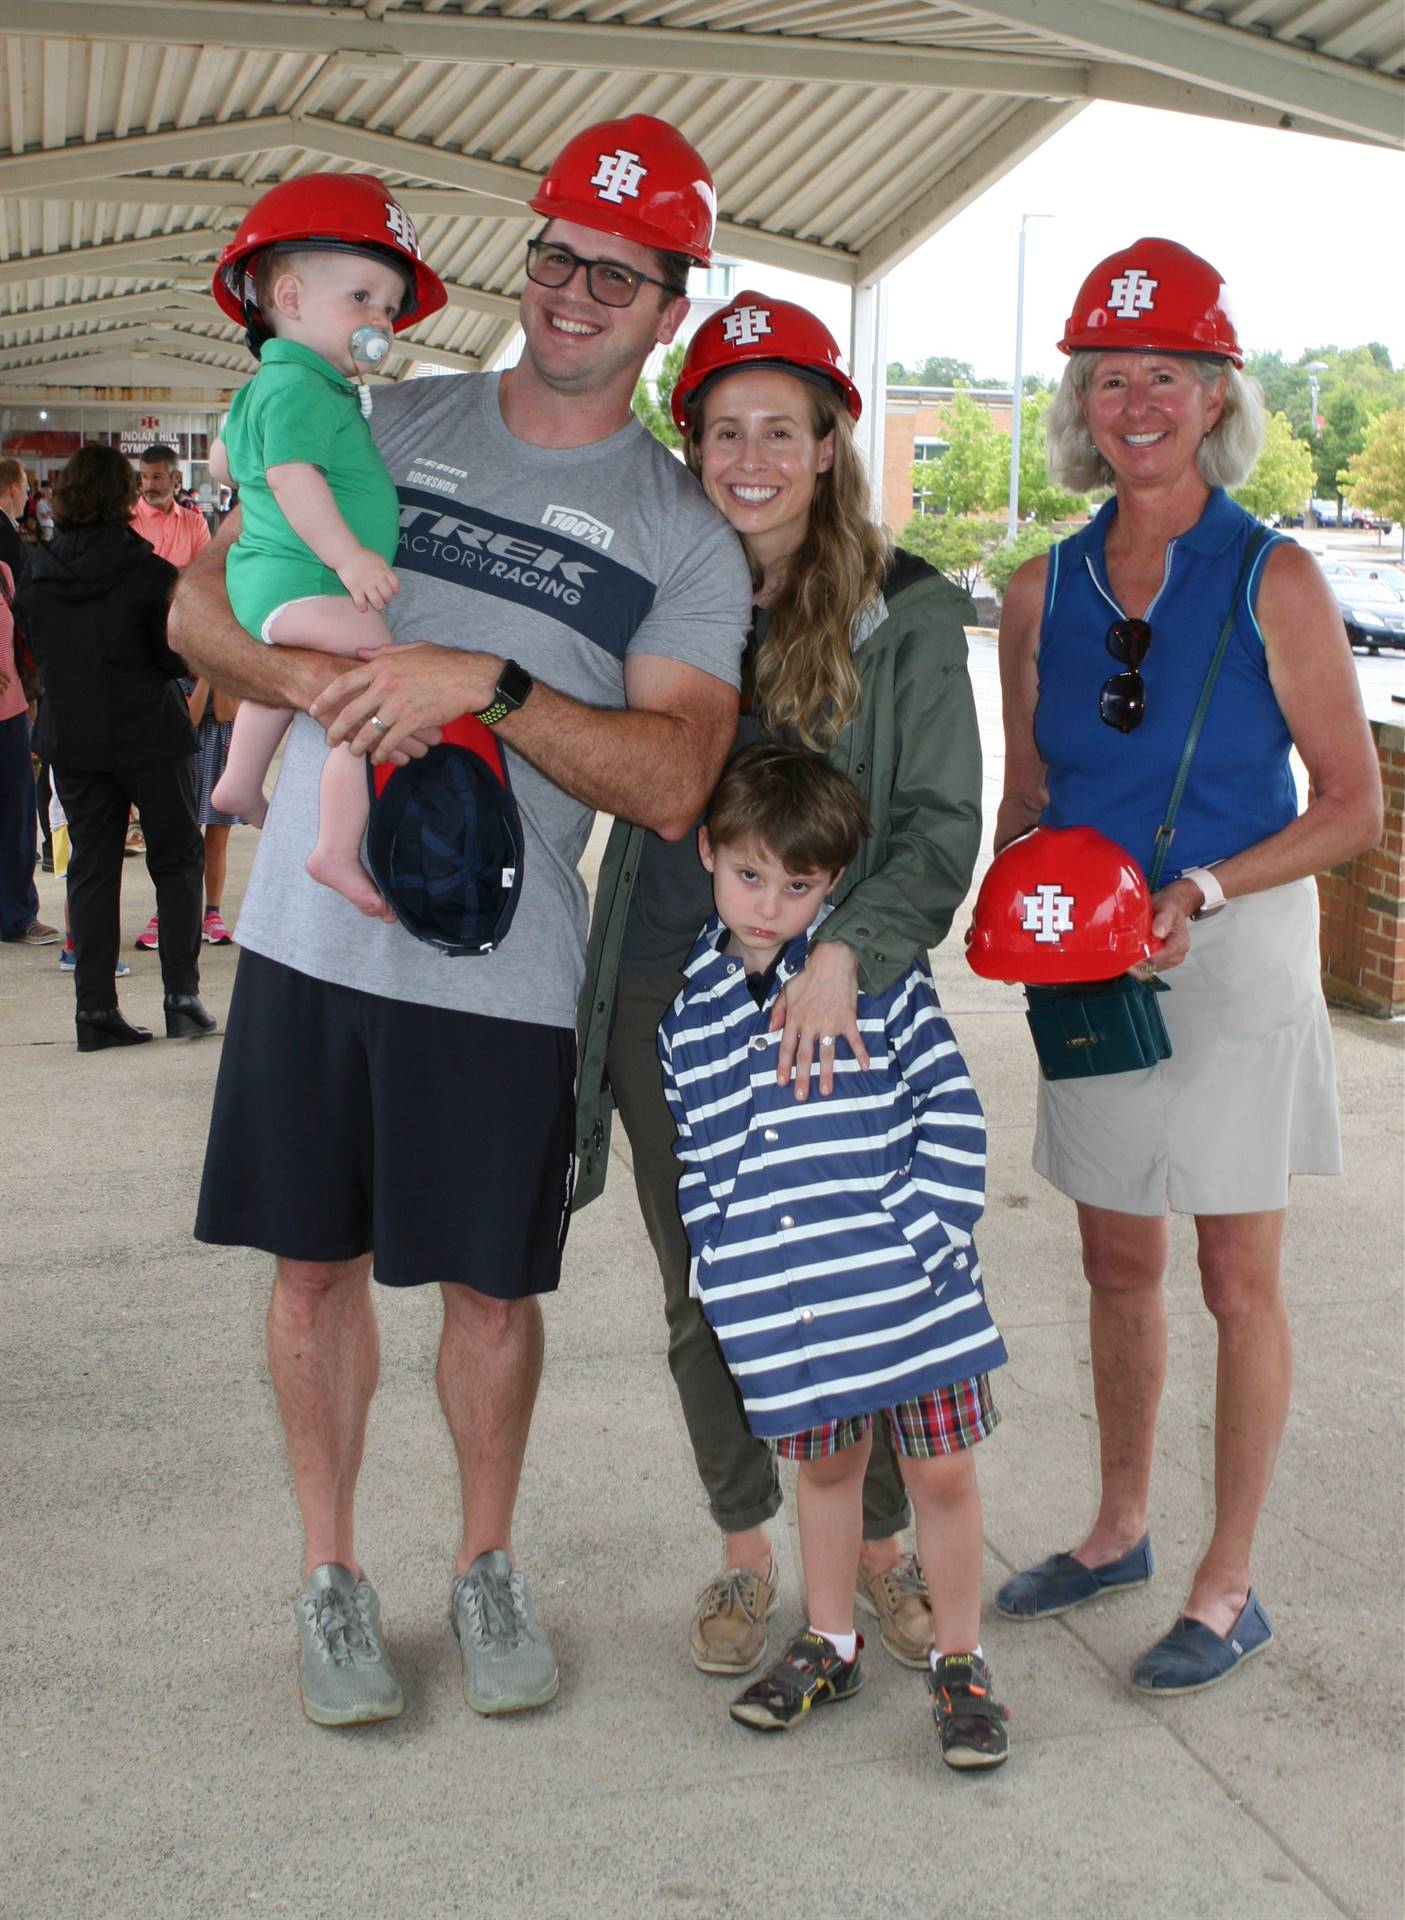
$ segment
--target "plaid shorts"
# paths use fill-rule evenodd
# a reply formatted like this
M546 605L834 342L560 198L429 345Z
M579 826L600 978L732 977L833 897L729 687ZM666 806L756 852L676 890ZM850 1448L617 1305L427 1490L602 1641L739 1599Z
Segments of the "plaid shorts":
M991 1396L988 1374L982 1373L883 1409L890 1426L896 1451L906 1458L932 1458L965 1450L987 1437L1002 1418ZM802 1461L823 1459L859 1442L871 1428L873 1415L868 1414L827 1422L820 1426L767 1442L774 1452L784 1458Z

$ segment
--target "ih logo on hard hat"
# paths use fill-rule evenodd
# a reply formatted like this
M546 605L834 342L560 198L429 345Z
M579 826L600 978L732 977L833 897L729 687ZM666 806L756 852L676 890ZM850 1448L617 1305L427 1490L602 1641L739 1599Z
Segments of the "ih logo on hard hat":
M1159 283L1139 268L1129 268L1125 273L1111 278L1108 307L1123 319L1134 319L1141 313L1152 311L1154 304L1153 298Z
M596 172L591 177L590 184L598 189L597 198L619 205L625 197L639 199L640 187L649 170L641 164L638 154L621 147L612 152L599 154Z
M723 321L724 338L734 347L748 347L756 344L759 339L771 333L771 318L768 310L748 305L737 308L725 315Z
M1074 896L1063 891L1055 884L1039 884L1036 889L1024 897L1022 929L1033 933L1036 943L1059 944L1062 935L1073 931Z
M415 225L403 208L393 201L386 206L386 226L396 242L412 254L418 254L418 240Z

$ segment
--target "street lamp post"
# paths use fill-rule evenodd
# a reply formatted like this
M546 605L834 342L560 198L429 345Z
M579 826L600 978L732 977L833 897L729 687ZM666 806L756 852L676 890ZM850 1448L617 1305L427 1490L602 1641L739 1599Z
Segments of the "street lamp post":
M1023 213L1019 235L1014 377L1011 440L1011 460L1008 517L1006 540L1010 544L1017 538L1019 519L1018 509L1022 418L1022 350L1026 233L1028 222L1035 219L1053 219L1053 215L1040 213Z
M1319 389L1317 376L1322 372L1328 370L1327 364L1320 361L1308 362L1304 370L1308 375L1310 386L1310 437L1315 446L1319 431L1318 420ZM1314 482L1317 477L1314 463Z
M1315 440L1318 433L1318 412L1319 396L1318 375L1322 372L1328 370L1327 363L1316 361L1307 364L1304 370L1308 374L1310 385L1310 406L1311 410L1310 431Z

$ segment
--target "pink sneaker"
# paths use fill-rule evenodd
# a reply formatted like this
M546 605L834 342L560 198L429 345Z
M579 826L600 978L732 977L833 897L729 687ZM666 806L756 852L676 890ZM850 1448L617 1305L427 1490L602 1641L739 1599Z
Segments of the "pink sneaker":
M218 908L210 908L205 912L202 923L202 938L205 943L217 946L221 946L233 943L233 936L223 920Z
M142 933L136 938L134 945L139 951L156 951L159 944L158 930L159 918L158 914L153 914Z

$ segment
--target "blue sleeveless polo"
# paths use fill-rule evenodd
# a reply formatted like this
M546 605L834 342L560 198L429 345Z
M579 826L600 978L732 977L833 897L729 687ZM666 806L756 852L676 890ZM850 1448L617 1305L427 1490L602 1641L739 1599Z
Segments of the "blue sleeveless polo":
M1099 693L1106 678L1124 669L1104 645L1109 625L1124 616L1107 581L1104 545L1116 513L1115 498L1104 505L1090 525L1050 551L1039 649L1035 739L1047 769L1048 799L1041 822L1052 827L1092 826L1119 843L1149 872L1156 830L1164 813L1199 694L1224 621L1254 520L1221 490L1214 490L1196 526L1168 543L1164 579L1145 615L1154 636L1141 670L1147 688L1142 726L1125 736L1100 720ZM1187 868L1221 861L1277 832L1299 811L1289 760L1291 736L1269 680L1263 639L1253 610L1267 547L1258 556L1238 606L1229 644L1179 810L1162 885Z

